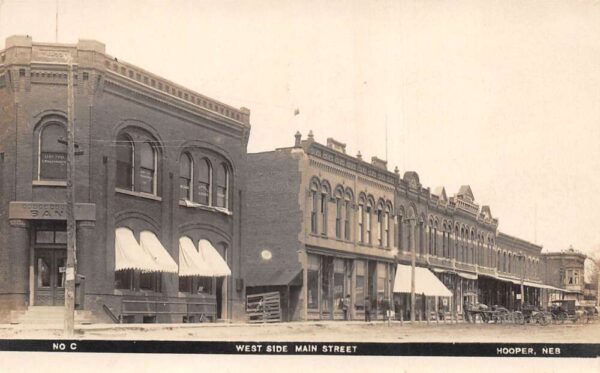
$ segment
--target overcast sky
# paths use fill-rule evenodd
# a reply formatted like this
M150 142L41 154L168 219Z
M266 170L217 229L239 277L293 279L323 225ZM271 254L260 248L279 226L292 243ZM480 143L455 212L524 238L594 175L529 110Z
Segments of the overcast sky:
M470 184L479 205L490 205L493 216L500 218L500 231L542 244L550 252L572 246L586 252L600 247L600 180L600 3L590 1L209 1L59 1L59 43L74 43L79 39L95 39L107 44L107 53L234 106L251 108L250 153L292 145L296 129L306 136L311 128L320 143L330 136L348 144L349 153L386 158L386 125L389 168L417 171L425 187L445 186L448 194L453 195L462 184ZM38 42L54 42L56 1L0 0L0 43L11 34L29 34Z

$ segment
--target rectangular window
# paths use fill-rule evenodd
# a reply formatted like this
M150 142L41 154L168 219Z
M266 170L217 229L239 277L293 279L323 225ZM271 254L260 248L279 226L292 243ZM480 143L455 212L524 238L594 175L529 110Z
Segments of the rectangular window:
M191 200L191 193L190 189L191 183L191 179L183 177L180 177L180 199L183 200Z
M321 276L321 297L322 301L321 308L323 312L327 312L331 311L332 296L331 292L332 288L331 280L333 267L333 258L329 257L322 257Z
M226 188L221 186L217 186L217 207L227 208L226 192Z
M381 210L377 210L377 240L378 246L382 247L383 245L383 237L382 233L383 219L383 215Z
M334 309L342 311L343 302L345 295L344 283L345 273L345 264L343 259L335 258L333 263L334 271L334 277L333 281L334 290L333 288L334 304Z
M114 285L115 289L128 290L133 290L133 280L134 270L122 270L120 271L115 271L114 276Z
M365 294L365 262L361 260L356 260L355 263L356 272L355 279L355 304L357 310L364 310Z
M364 243L364 233L363 229L364 221L364 209L363 205L359 205L358 216L358 240L359 242Z
M382 309L381 308L381 304L386 298L386 290L387 268L387 264L383 263L377 263L377 298L378 308Z
M365 221L366 229L366 240L368 244L372 244L371 227L371 208L368 206L367 205L366 212L366 217Z
M350 240L350 218L351 210L350 203L346 201L345 208L345 212L344 231L344 236L345 240Z
M320 206L322 217L322 233L323 235L327 235L327 195L322 193L321 198Z
M154 192L154 171L155 170L146 168L140 167L140 191L146 193L153 194Z
M194 283L194 287L195 293L212 294L213 292L213 279L210 277L198 277L197 279L196 277L196 282Z
M319 309L319 304L318 296L319 280L320 257L315 255L310 255L309 253L308 257L307 274L307 305L308 309Z
M52 152L47 151L41 152L40 161L40 179L47 180L62 180L66 179L66 162L67 154L62 152Z
M336 201L336 238L342 238L342 232L341 234L342 226L341 228L342 220L342 203L341 199L338 198Z
M312 197L312 201L311 222L311 233L316 234L318 230L317 223L317 217L318 203L317 194L313 191Z
M140 273L140 289L145 290L150 290L156 292L161 292L161 273Z
M198 202L205 205L209 205L210 193L209 188L210 184L205 182L200 181L198 184L198 192L199 200Z

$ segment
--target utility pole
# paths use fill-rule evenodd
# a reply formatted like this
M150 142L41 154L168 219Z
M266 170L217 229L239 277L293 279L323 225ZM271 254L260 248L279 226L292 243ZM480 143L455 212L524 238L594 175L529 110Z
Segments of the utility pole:
M525 267L525 255L521 253L520 252L519 256L521 263L521 275L520 290L521 300L520 307L521 311L523 311L524 301L525 303L524 287Z
M69 337L74 335L75 289L76 267L76 232L74 186L73 187L75 157L74 124L75 120L74 115L74 98L73 75L73 63L70 53L67 57L67 163L66 161L67 171L66 193L67 197L66 205L67 225L67 258L65 278L65 305L64 334Z

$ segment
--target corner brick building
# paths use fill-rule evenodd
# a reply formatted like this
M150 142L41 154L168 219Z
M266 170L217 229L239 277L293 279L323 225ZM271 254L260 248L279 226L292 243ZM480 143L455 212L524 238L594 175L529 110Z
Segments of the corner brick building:
M95 319L107 320L115 317L123 322L191 322L205 320L240 318L243 311L242 302L240 241L243 168L250 128L248 110L235 108L199 94L142 69L107 55L103 43L83 40L74 45L34 43L28 36L8 37L4 50L0 50L0 320L6 321L35 306L62 306L64 301L64 270L66 254L65 210L66 145L62 142L66 137L67 69L65 62L70 57L74 65L75 139L81 155L76 156L74 184L75 188L77 231L77 273L85 276L77 306L91 312Z
M345 145L329 138L326 145L315 142L311 132L306 140L301 140L301 135L297 134L294 146L273 151L248 155L247 197L245 201L243 254L245 259L245 278L248 295L278 290L282 296L283 320L344 319L343 301L347 298L349 319L364 318L365 307L370 307L372 318L382 319L385 305L391 298L396 253L394 237L394 186L398 175L386 170L386 163L376 158L370 163L345 153Z
M584 280L584 264L586 259L586 255L571 248L560 252L550 252L542 254L543 269L546 284L565 289L562 295L562 299L568 299L583 300L584 289L585 285ZM559 299L558 295L554 298Z

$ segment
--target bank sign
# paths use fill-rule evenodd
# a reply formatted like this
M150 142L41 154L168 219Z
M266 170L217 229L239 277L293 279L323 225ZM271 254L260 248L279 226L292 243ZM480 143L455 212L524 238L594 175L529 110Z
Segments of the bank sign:
M66 203L40 202L22 202L16 201L9 203L9 219L40 220L66 220ZM95 204L85 203L77 203L75 206L75 216L76 220L82 220L95 221Z

